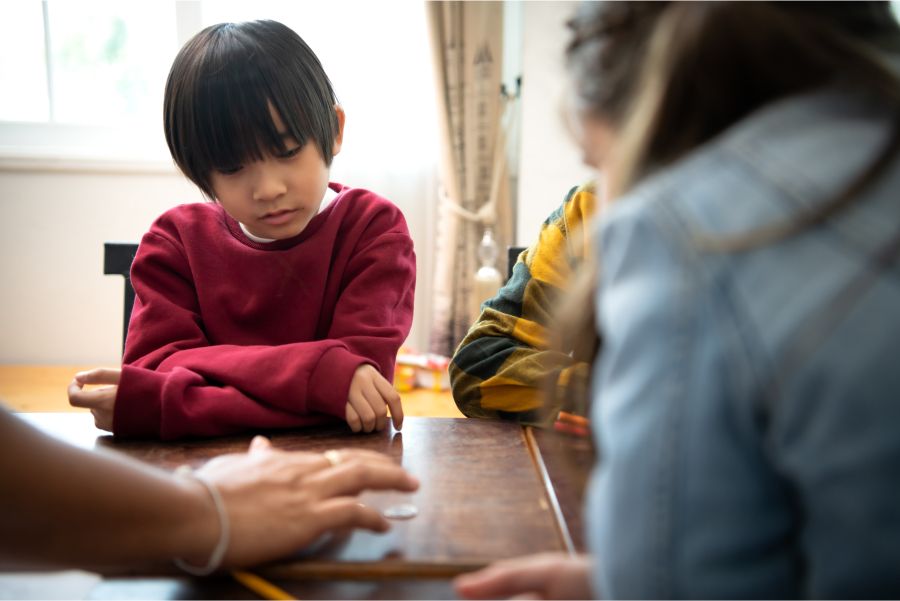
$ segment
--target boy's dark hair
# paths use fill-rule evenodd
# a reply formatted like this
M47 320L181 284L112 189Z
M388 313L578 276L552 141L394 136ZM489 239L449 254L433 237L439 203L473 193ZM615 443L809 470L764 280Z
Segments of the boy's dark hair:
M242 23L224 23L208 27L196 35L181 49L172 65L165 88L164 107L164 131L172 157L182 172L210 198L214 198L210 177L213 169L228 170L249 161L262 159L266 153L278 154L287 151L283 138L270 117L269 104L277 111L289 134L302 146L310 139L316 143L327 166L333 159L333 145L339 129L335 108L336 99L332 86L317 57L304 41L291 29L276 21L253 21Z

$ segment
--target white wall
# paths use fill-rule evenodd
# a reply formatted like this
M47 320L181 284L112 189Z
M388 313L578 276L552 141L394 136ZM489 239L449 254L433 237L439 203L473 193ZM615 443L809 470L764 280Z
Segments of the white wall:
M120 359L123 282L121 276L103 276L103 241L138 241L157 216L175 204L200 200L199 192L171 168L156 168L149 171L85 170L82 166L72 170L7 168L0 166L0 274L3 292L0 301L0 363L35 364L90 364L117 365ZM409 343L423 349L429 312L417 310L427 306L431 257L427 242L432 238L426 199L422 199L421 184L400 182L391 198L405 213L417 249L419 281L416 297L417 312ZM353 182L382 191L376 184Z
M592 170L582 164L580 153L565 128L562 113L563 100L566 87L566 73L564 63L564 49L569 37L565 24L578 2L537 2L523 2L523 85L521 101L521 155L520 159L516 237L518 245L528 245L534 240L544 219L562 202L565 194L572 186L585 182L593 176Z
M69 172L44 169L0 170L0 272L4 291L0 303L0 363L98 363L116 365L120 356L123 278L103 275L103 241L138 241L155 217L174 204L198 199L198 193L172 170L158 169L152 172L87 171L76 167Z

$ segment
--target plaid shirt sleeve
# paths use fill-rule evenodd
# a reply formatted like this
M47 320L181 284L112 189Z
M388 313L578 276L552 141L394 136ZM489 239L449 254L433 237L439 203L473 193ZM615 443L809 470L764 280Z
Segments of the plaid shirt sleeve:
M586 256L588 239L581 231L594 215L596 202L593 184L571 189L562 205L543 222L538 240L519 256L511 277L495 296L482 304L482 312L457 349L449 366L453 397L460 410L469 417L510 419L525 424L548 426L560 409L584 415L585 410L589 365L574 361L568 354L549 349L547 328L557 301L566 288L566 283L577 264Z

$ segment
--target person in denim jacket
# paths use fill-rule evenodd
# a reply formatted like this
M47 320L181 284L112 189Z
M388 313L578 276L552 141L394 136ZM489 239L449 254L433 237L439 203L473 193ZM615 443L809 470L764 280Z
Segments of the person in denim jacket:
M601 100L603 74L614 67L603 54L619 43L646 43L641 85L631 114L621 126L610 176L615 202L595 231L594 246L603 273L591 301L605 345L593 369L593 420L599 454L586 505L591 557L535 556L495 566L457 580L458 592L469 598L529 593L540 597L671 598L900 597L900 129L900 83L896 77L900 32L887 3L680 3L634 6L629 3L589 6L574 20L575 39L568 55L586 111ZM628 35L642 27L651 33L638 41Z

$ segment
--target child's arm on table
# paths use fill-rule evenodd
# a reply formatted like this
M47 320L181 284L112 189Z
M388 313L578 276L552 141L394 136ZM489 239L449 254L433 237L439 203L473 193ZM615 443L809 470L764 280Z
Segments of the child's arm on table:
M176 438L189 435L216 435L254 428L288 427L310 423L310 414L328 414L343 419L354 419L347 409L352 381L360 367L371 363L385 383L392 377L396 352L408 333L411 323L415 273L415 257L405 225L403 231L390 231L372 236L346 263L341 290L331 315L329 331L319 340L276 345L213 345L206 337L189 266L174 246L159 243L142 248L132 268L132 279L137 295L112 425L117 434ZM399 400L380 395L382 401L366 396L368 406L380 402L391 407L396 424L403 418ZM354 405L361 429L367 424Z

